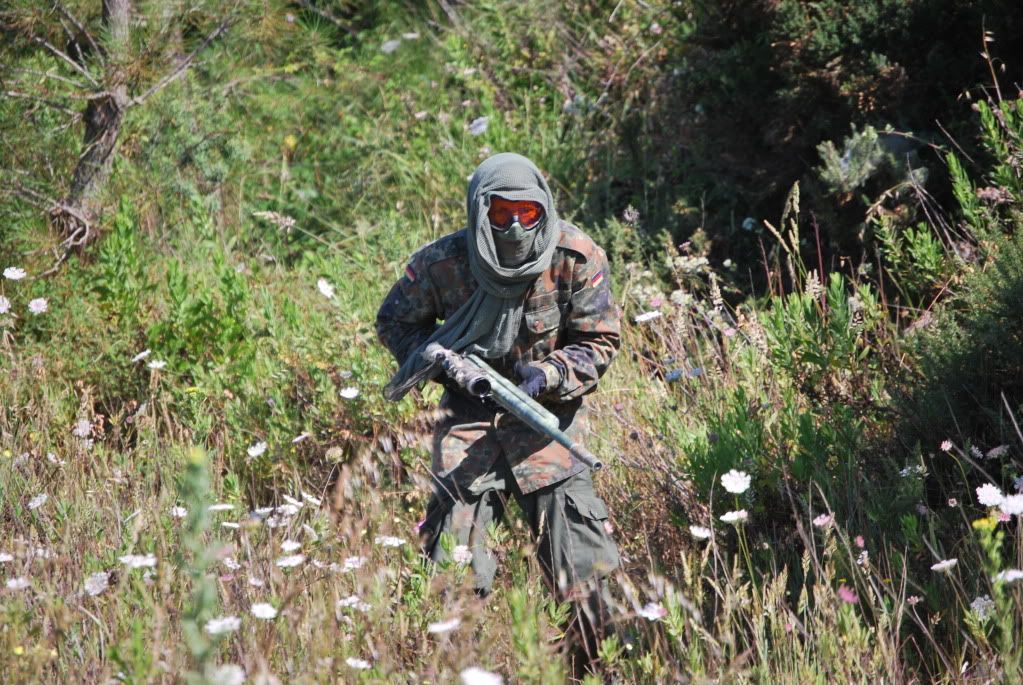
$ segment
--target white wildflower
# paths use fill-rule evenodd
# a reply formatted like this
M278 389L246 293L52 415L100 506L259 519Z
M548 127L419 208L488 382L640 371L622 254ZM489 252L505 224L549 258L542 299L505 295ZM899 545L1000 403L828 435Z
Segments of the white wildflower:
M31 583L26 577L15 577L6 581L6 588L13 590L21 590L30 587Z
M72 434L76 437L84 439L90 437L92 433L92 422L84 418L79 420L78 420L72 430Z
M301 490L302 499L314 506L317 507L321 506L323 500Z
M371 663L365 660L353 657L347 657L346 660L346 664L352 668L360 670L363 670L371 668Z
M324 277L317 280L317 288L322 295L328 299L333 299L335 296L335 289Z
M11 303L9 299L1 295L0 296L0 315L6 314L10 312L11 307Z
M981 505L993 507L1000 505L1004 497L1002 491L997 487L992 484L984 484L976 489L977 498Z
M979 460L985 458L983 453L978 446L974 445L970 447L970 455Z
M947 572L957 565L958 561L956 557L940 561L931 566L931 570L937 572Z
M124 555L119 557L119 561L132 569L146 568L150 568L155 566L157 562L155 555L151 554L147 554L145 555Z
M356 595L353 594L338 601L337 604L338 608L352 608L364 613L368 612L371 608L370 604L364 601Z
M224 616L209 620L204 627L204 631L211 635L218 635L233 632L239 629L241 624L241 619L236 616Z
M1022 579L1023 579L1023 570L1015 569L1009 569L1000 572L993 577L992 581L1000 581L1006 583L1013 583Z
M227 569L231 571L235 571L240 570L241 566L233 557L229 556L223 559L222 562Z
M34 497L29 501L27 506L30 510L34 510L40 507L45 504L48 499L48 494L42 493Z
M355 570L361 568L367 560L367 558L363 556L352 556L345 559L341 568L341 570L345 572Z
M14 556L12 554L5 552L0 552L0 563L7 563L14 560Z
M282 542L281 549L285 552L293 552L301 548L301 543L289 539Z
M151 370L162 370L167 366L167 362L164 360L153 360L147 364L147 368Z
M20 280L26 277L27 273L24 269L17 267L8 267L4 269L3 274L4 278L14 281Z
M645 312L638 315L634 318L635 323L640 324L659 318L663 315L660 311L648 311L650 312Z
M261 441L252 445L247 448L247 455L251 458L256 458L262 455L266 452L268 446L266 442Z
M277 610L270 603L256 603L251 606L251 613L257 618L267 620L271 620L277 616Z
M726 523L731 523L735 524L747 521L748 519L748 511L744 510L732 511L723 514L720 518L720 520Z
M1000 458L1004 456L1008 453L1009 449L1009 445L1000 445L993 448L987 453L986 457L989 459Z
M240 524L236 522L230 522L226 521L220 523L221 527L227 529L236 530L240 528Z
M473 136L479 136L483 134L487 131L489 124L489 117L485 116L476 119L471 122L468 127L468 132Z
M461 623L461 619L457 617L454 617L445 621L430 623L427 628L427 631L432 634L441 634L449 632L457 628Z
M84 582L84 591L91 596L97 596L109 588L109 574L105 572L99 572L90 575Z
M1014 494L1005 496L999 506L1000 510L1007 515L1019 515L1023 514L1023 494Z
M695 525L690 525L689 529L694 538L702 540L711 538L712 533L711 528Z
M306 557L301 554L284 556L276 560L276 565L281 568L290 568L299 566L305 561Z
M823 529L829 527L833 524L834 520L833 516L829 514L821 514L813 519L812 523L815 526Z
M501 676L492 672L476 667L471 667L461 671L460 676L462 685L502 685L503 681Z
M215 512L230 511L235 508L233 504L227 503L217 503L208 506L208 512Z
M359 388L352 386L347 387L343 388L339 391L339 395L343 398L347 400L351 400L355 398L359 395Z
M456 545L452 552L452 557L455 562L461 564L469 564L472 560L472 553L467 545Z
M942 441L940 447L941 451L945 452L949 452L953 449L953 444L951 440L947 439Z
M225 664L217 667L209 671L208 680L212 685L243 685L245 678L245 672L240 666L233 664Z
M989 595L985 595L976 597L971 603L969 607L978 620L982 622L988 619L994 612L995 608L995 604Z
M147 348L137 354L130 359L131 363L136 363L145 359L150 356L151 350Z
M182 519L186 517L188 513L187 509L183 507L179 506L172 506L169 511L171 517L177 519Z
M48 300L45 298L35 298L30 301L28 305L29 311L34 315L39 315L48 311Z
M750 475L742 471L732 469L721 477L722 486L730 493L735 494L742 494L749 488L751 481Z
M660 619L667 615L667 609L659 603L651 602L643 606L638 612L640 616L649 620L650 621L655 621Z
M401 538L392 536L376 536L374 539L374 543L385 547L399 547L405 544L405 540Z
M304 503L300 500L286 494L282 494L282 499L289 505L296 507L296 511L304 506Z

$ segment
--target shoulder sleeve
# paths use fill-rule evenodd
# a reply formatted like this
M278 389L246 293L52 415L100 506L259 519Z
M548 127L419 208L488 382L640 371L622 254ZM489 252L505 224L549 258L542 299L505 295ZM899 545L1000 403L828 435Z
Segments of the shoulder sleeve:
M593 391L620 348L620 312L613 299L608 261L603 250L591 241L586 250L579 252L583 258L577 260L573 271L572 292L563 345L551 353L546 360L556 363L562 372L562 381L554 394L560 400L570 400Z
M393 285L378 311L376 319L376 330L378 338L390 351L401 366L406 357L430 336L437 326L439 306L435 291L430 281L429 267L431 252L429 245L412 256L398 282Z

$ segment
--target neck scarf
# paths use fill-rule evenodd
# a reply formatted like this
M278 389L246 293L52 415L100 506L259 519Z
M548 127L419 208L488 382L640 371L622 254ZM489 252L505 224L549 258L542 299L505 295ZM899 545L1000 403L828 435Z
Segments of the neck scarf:
M433 341L457 352L472 353L488 359L500 358L509 352L521 325L525 295L533 281L548 269L560 237L560 223L549 186L537 167L525 157L512 153L500 153L489 158L479 165L470 180L467 195L468 221L466 235L470 269L478 285L474 294L423 343L411 353L385 388L385 398L397 401L418 382L436 376L439 370L429 368L421 353ZM511 200L529 200L542 203L546 219L533 230L536 234L528 257L517 265L502 266L487 215L492 194Z

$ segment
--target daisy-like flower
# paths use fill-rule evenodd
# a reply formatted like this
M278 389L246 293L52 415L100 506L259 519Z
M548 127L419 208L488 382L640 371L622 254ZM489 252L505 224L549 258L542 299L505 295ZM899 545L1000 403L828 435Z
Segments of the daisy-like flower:
M1004 496L1002 502L998 505L1000 510L1007 515L1019 515L1023 514L1023 494L1014 494L1010 495Z
M6 589L19 590L30 588L31 582L26 577L17 577L16 578L12 578L6 581Z
M292 568L303 564L306 558L303 554L296 554L282 557L276 560L276 565L281 568Z
M29 501L27 506L30 510L34 510L40 507L45 504L48 499L48 494L42 493L34 497Z
M461 671L460 676L462 685L502 685L503 681L501 676L492 672L476 667L471 667Z
M370 604L364 601L356 595L353 594L338 601L337 606L342 609L348 608L352 608L364 613L368 612L371 608Z
M347 387L343 388L339 391L339 395L344 399L349 400L355 399L359 394L359 388L352 386Z
M943 560L936 563L931 566L931 570L937 572L945 572L949 571L956 566L958 562L957 558L951 558L949 559Z
M634 323L640 324L648 322L661 317L662 313L659 311L648 311L650 312L645 312L638 315L634 318Z
M317 282L317 288L322 295L328 299L333 299L335 296L335 288L325 278L320 278Z
M131 363L136 363L145 359L151 354L151 350L147 348L137 354L130 359Z
M179 519L185 518L187 516L188 512L186 508L179 506L174 506L170 508L169 513L172 518Z
M1004 497L1002 491L994 485L989 483L976 488L976 492L978 500L981 505L993 507L1000 505Z
M17 267L8 267L4 269L3 274L4 278L14 281L22 280L28 275L24 269Z
M266 442L261 441L252 445L247 448L247 455L251 458L256 458L260 456L266 452L268 446Z
M48 311L48 300L45 298L33 298L28 304L29 311L34 315L39 315Z
M147 364L147 368L151 370L161 370L165 368L168 363L164 360L153 360Z
M234 509L234 505L229 503L218 503L208 506L208 512L214 512L231 511Z
M696 525L690 525L689 529L694 538L702 540L709 539L713 533L710 528Z
M385 547L399 547L405 544L405 540L399 537L389 536L377 536L373 539L375 544Z
M362 556L352 556L345 559L341 568L341 571L345 572L355 570L361 568L367 560L367 558Z
M293 552L301 548L301 543L290 539L282 542L281 549L285 552Z
M487 131L489 124L489 117L485 116L476 119L471 122L468 127L468 132L473 136L479 136L483 134Z
M812 523L816 527L824 529L829 527L833 524L834 520L833 516L830 514L821 514L813 519Z
M638 612L639 615L650 621L655 621L660 619L667 615L668 611L661 603L651 602L643 606Z
M742 471L732 469L721 477L722 486L730 493L735 494L742 494L749 488L751 481L750 475Z
M9 313L11 308L11 304L10 300L0 294L0 315Z
M461 623L461 619L457 617L454 617L445 621L430 623L427 628L427 632L434 634L441 634L449 632L457 628Z
M359 670L363 670L371 668L371 663L365 660L353 657L346 657L346 664L352 668Z
M308 493L301 491L301 495L303 500L304 500L313 506L318 507L322 505L322 500Z
M72 430L72 434L76 437L84 439L90 437L92 433L92 422L84 418L79 420L78 420Z
M277 610L270 603L257 603L252 605L250 610L253 615L257 618L265 620L269 620L274 619L277 615Z
M222 562L227 569L231 571L236 571L240 569L241 565L232 557L228 556L223 559Z
M222 616L208 621L204 627L205 632L211 635L218 635L233 632L239 629L241 624L241 619L236 616Z
M858 596L855 590L844 584L841 584L837 592L839 598L844 602L850 604L854 604L858 602Z
M304 506L304 502L291 496L286 494L282 494L282 499L289 505L295 508L297 514L297 510Z
M472 553L467 545L457 545L452 552L452 557L455 562L461 564L469 564L472 560Z
M209 672L208 679L211 685L242 685L245 681L245 671L239 666L235 664L227 664L216 667Z
M132 569L147 568L155 567L157 560L154 554L147 554L145 555L124 555L119 557L119 561Z
M748 512L743 509L742 510L730 511L724 514L720 518L720 520L726 523L738 524L748 520Z
M91 596L97 596L109 588L109 574L105 572L99 572L90 575L84 582L84 591Z
M983 595L976 598L971 602L970 607L971 612L975 615L978 620L982 622L988 619L994 612L995 608L995 604L989 595Z
M998 573L993 577L993 581L1000 581L1008 584L1016 582L1023 579L1023 570L1015 569L1008 569Z
M952 450L953 444L951 440L946 439L941 443L940 447L941 451L945 452L949 452Z

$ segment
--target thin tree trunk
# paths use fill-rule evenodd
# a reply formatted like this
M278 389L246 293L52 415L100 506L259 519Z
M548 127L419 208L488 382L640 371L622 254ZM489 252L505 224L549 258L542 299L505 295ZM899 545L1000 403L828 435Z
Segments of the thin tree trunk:
M127 57L130 33L131 0L103 0L103 21L109 37L106 62L107 72L104 79L107 89L106 94L90 100L83 114L85 126L82 152L78 160L67 197L51 212L52 219L64 237L67 247L81 247L95 238L91 226L97 199L110 174L114 153L129 100L124 74L124 66Z

